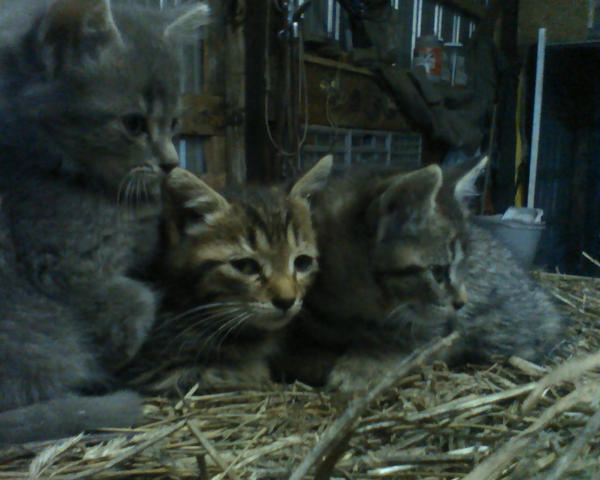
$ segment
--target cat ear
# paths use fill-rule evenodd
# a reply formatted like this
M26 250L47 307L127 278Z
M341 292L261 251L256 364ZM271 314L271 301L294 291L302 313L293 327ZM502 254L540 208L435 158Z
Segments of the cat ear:
M228 211L230 205L225 198L192 173L182 168L175 168L167 176L163 185L163 201L165 206L166 218L172 229L176 229L179 235L196 233L207 226L212 224L216 218L221 216Z
M189 37L197 36L197 28L208 24L213 21L213 13L208 3L206 2L202 2L194 5L182 14L168 24L164 30L165 37L171 38L176 37L180 39Z
M486 156L477 161L477 163L466 171L461 173L453 183L454 187L453 193L454 197L458 202L462 209L466 211L468 207L468 204L471 198L478 195L478 193L475 187L475 183L488 164L488 157Z
M110 5L109 0L56 0L49 8L41 22L38 32L38 41L41 49L42 59L48 70L53 73L65 66L70 62L81 62L82 58L86 56L93 57L99 55L99 49L111 44L122 44L122 38L115 24Z
M333 163L333 155L330 154L323 157L299 179L295 183L291 189L289 195L291 197L307 198L323 188L326 184L332 169Z
M371 204L368 211L371 225L375 228L378 242L392 231L407 232L415 231L421 227L424 220L434 213L436 199L442 184L442 171L438 165L430 165L430 166L408 173L397 174L387 179L384 183L384 189Z

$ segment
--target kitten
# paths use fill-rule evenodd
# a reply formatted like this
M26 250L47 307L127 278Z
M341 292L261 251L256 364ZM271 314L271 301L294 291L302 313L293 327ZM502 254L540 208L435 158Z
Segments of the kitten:
M489 234L469 221L466 200L472 194L474 182L485 164L485 159L467 171L458 168L444 171L434 165L413 172L363 175L340 181L314 200L314 219L321 256L320 273L306 300L306 311L290 329L288 368L310 383L327 382L331 385L350 390L362 387L398 355L402 356L420 344L457 329L463 338L447 356L453 362L468 358L489 359L497 355L505 357L514 354L539 362L559 340L563 327L563 322L549 298L517 263L510 252ZM316 357L325 365L297 367L301 356ZM333 371L326 370L335 363Z
M155 390L168 390L173 387L186 388L199 381L201 388L257 383L269 379L267 358L276 348L278 334L301 309L304 297L318 270L318 256L315 234L312 227L308 197L324 186L332 166L332 156L326 156L296 182L288 192L279 187L243 187L219 193L185 170L176 169L168 175L165 188L164 249L156 269L155 284L164 291L163 312L133 370L143 374L136 383L143 383Z
M109 396L80 397L84 393L100 393L112 387L112 373L126 363L137 351L154 321L157 298L152 289L132 276L150 262L158 244L161 178L179 163L172 139L179 111L179 66L159 18L141 16L139 9L110 7L108 0L57 0L50 2L18 2L2 18L3 43L0 49L0 194L3 198L0 229L4 239L0 267L0 443L50 438L105 426L130 426L140 414L138 397L129 392L118 392Z

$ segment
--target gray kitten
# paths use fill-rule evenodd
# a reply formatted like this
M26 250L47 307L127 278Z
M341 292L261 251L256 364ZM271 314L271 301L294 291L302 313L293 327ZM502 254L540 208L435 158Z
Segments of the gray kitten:
M179 66L160 19L141 15L139 10L112 8L107 0L57 0L50 2L18 2L1 19L3 30L0 63L0 194L3 198L0 231L0 443L52 438L102 426L124 426L132 424L140 414L139 401L135 394L121 391L107 396L80 396L103 393L114 388L111 373L127 362L137 351L154 321L157 296L144 284L133 277L150 262L157 244L161 178L179 163L172 139L179 111Z
M331 186L327 192L313 200L314 221L318 236L321 266L316 282L306 297L307 310L291 328L288 345L288 373L311 383L325 382L349 390L363 387L393 359L436 337L458 330L462 338L447 357L452 362L516 354L540 362L557 342L564 329L563 322L547 295L517 263L508 249L469 220L465 202L473 192L473 184L486 161L482 161L471 168L442 170L434 165L413 172L352 176Z

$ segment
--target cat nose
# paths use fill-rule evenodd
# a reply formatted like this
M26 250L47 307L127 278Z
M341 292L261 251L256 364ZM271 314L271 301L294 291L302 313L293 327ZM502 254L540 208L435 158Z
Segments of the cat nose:
M461 309L466 303L468 298L467 292L463 283L455 291L452 299L452 303L453 307L457 310Z
M459 299L454 299L452 304L453 304L454 309L457 310L461 309L465 304L465 303L463 300Z
M295 298L291 297L289 298L275 298L272 300L272 304L277 308L283 311L287 311L288 310L292 307L295 302Z
M174 163L161 163L160 166L161 170L166 174L170 173L174 168L178 166L178 164Z
M157 146L157 156L159 160L159 166L164 172L168 174L172 170L179 165L179 159L177 151L173 143L170 140Z

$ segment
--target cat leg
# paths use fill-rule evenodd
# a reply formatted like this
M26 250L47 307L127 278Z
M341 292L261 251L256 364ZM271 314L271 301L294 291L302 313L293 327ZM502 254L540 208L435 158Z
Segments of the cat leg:
M102 286L87 294L82 294L77 300L79 309L95 343L98 347L101 360L104 366L110 370L118 369L128 362L139 350L155 321L158 299L157 294L140 282L126 277L115 277Z
M147 388L150 392L165 392L170 393L179 392L184 394L197 384L199 391L208 391L236 388L253 388L270 382L270 371L267 361L263 359L254 359L240 366L228 365L196 366L178 368L165 373L160 379L151 383Z
M390 352L384 355L368 354L362 353L345 355L338 360L331 371L327 380L327 387L330 389L347 393L354 393L366 391L380 381L387 373L392 371L398 363L407 356L404 354L392 353Z
M320 387L325 385L332 369L341 354L332 348L327 348L322 346L318 347L306 345L299 345L291 340L282 350L274 355L270 359L270 364L271 376L275 381L287 383L298 381L314 387Z
M142 416L141 399L137 394L127 391L121 391L109 395L101 396L79 396L73 395L33 404L28 406L6 411L0 413L0 444L12 444L61 438L76 435L84 431L90 431L108 427L119 428L125 428L135 425Z

